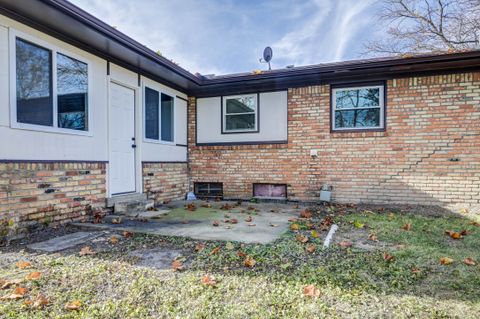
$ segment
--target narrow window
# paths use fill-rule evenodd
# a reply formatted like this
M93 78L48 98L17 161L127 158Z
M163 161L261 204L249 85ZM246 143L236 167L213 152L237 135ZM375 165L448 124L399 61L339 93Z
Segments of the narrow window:
M347 88L336 88L332 90L332 100L333 106L332 118L333 130L357 130L380 129L384 128L384 85L379 86L370 86Z
M246 96L226 97L224 98L223 109L224 118L223 119L223 133L231 133L254 132L258 131L258 116L257 95L244 95Z
M58 127L84 131L88 129L88 118L87 114L88 110L88 69L87 64L57 52L57 86L58 120Z
M149 88L145 88L145 137L149 139L159 140L159 93L156 91Z
M161 96L161 137L163 141L173 142L174 128L174 110L173 106L174 102L174 98L168 95L162 93Z
M174 142L174 97L157 91L147 87L145 89L145 139L168 142Z
M53 126L53 109L52 86L52 52L49 50L18 38L16 40L16 89L17 111L17 122L22 123L46 126Z

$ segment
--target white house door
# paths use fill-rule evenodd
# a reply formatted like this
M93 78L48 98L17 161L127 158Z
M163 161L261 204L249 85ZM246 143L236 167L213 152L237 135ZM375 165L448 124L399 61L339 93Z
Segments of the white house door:
M135 183L135 113L135 91L131 89L112 82L110 86L109 132L110 153L109 156L109 178L110 194L113 195L132 192L136 190Z

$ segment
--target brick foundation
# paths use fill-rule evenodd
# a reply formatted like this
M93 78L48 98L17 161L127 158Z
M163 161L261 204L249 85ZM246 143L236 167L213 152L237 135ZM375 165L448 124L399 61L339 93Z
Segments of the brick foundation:
M195 146L195 98L189 98L189 152L192 181L223 182L225 197L252 197L252 183L287 183L289 199L306 201L318 199L320 187L324 184L333 185L333 200L337 202L390 204L414 204L443 206L457 204L472 206L480 205L480 73L469 73L388 80L387 85L386 128L385 132L330 133L330 89L328 85L288 89L288 144L272 145L201 146ZM318 158L310 158L310 149L318 149Z
M143 163L143 174L144 192L147 194L148 198L154 199L156 204L160 204L174 200L183 200L188 190L188 167L187 163Z
M105 205L106 183L106 163L60 163L0 162L0 240L4 237L21 237L44 226L56 226L67 222L82 220L91 210L102 209Z

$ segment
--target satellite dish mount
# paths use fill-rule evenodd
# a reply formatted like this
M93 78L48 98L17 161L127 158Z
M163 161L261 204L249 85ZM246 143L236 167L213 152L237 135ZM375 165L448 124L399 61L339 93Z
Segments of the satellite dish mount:
M260 63L268 63L268 67L270 71L271 70L271 66L270 61L271 61L273 56L273 52L271 47L268 46L264 49L263 54L263 58L261 58L259 59Z

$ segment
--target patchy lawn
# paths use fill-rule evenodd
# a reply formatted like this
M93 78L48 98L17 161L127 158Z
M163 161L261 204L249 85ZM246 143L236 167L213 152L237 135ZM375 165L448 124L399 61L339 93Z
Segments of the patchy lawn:
M4 248L0 256L0 283L17 279L23 281L0 291L2 296L13 293L16 287L25 287L27 291L17 290L18 299L0 301L0 318L279 318L376 318L380 317L451 318L480 318L480 227L470 219L460 216L424 216L421 211L411 214L382 209L371 211L342 206L316 208L312 218L292 221L292 229L274 243L267 245L226 242L201 242L183 238L144 236L123 237L121 233L119 243L110 243L110 235L90 245L95 254L79 256L80 247L58 254L39 254L25 251L18 245ZM160 270L136 265L138 261L131 251L163 248L185 252L176 265L184 270ZM331 249L322 250L323 239L332 220L340 226ZM49 303L43 306L34 303L40 293ZM40 278L24 279L33 272L40 272ZM440 261L445 256L454 261L443 266ZM471 258L475 265L465 265L465 258ZM65 304L75 302L69 305L77 310L66 310ZM17 264L21 260L31 264ZM17 266L28 266L24 270Z

